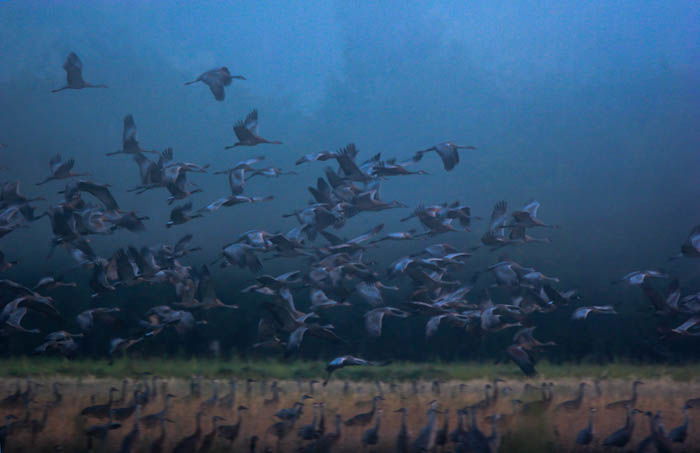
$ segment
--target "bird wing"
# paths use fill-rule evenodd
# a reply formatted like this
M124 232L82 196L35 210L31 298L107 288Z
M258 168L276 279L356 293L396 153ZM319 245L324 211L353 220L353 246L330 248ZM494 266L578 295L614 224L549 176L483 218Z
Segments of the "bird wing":
M533 376L537 374L534 365L532 358L524 349L517 345L510 345L506 350L507 353L512 360L516 363L523 373L527 376Z
M368 231L352 239L347 241L348 244L358 244L366 241L372 237L378 234L383 228L385 224L379 224Z
M383 304L383 299L381 294L378 288L374 285L362 281L357 284L355 289L357 290L361 297L371 305L375 306L379 306Z
M459 154L457 150L453 147L437 147L436 150L438 154L442 160L445 171L451 171L459 162Z
M204 82L209 88L211 92L217 101L223 101L225 98L225 92L224 85L220 81L216 80L205 80Z
M291 333L288 340L287 349L290 352L297 350L300 346L304 335L307 331L308 327L304 326L300 326Z
M87 181L79 181L78 186L78 190L89 193L98 199L105 207L108 210L114 211L119 209L119 205L109 190L107 185L102 185Z
M66 59L62 68L66 71L67 77L68 86L79 85L83 83L82 72L83 65L80 59L74 52L70 52Z
M134 146L133 145L137 144L136 135L137 131L133 115L129 114L124 117L123 122L123 131L122 138L124 150L130 145Z
M52 174L55 174L58 170L63 164L62 160L62 156L60 154L56 154L51 158L49 162L50 170Z
M490 231L495 232L502 229L506 222L507 202L502 200L495 204L491 214L490 225Z
M449 315L444 314L431 317L426 324L425 333L426 338L430 338L438 331L440 323L444 318Z
M590 307L578 307L572 314L572 319L577 320L585 320L592 310Z
M384 316L386 312L383 307L366 312L364 316L365 318L365 326L367 331L370 336L377 337L381 336L382 325L382 321Z
M253 109L246 117L244 121L244 125L246 129L248 129L252 133L257 136L258 134L258 111Z

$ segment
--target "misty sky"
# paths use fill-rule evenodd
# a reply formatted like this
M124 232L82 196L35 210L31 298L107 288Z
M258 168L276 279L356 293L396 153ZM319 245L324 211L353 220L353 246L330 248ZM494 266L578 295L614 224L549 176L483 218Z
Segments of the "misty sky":
M294 219L282 219L280 214L303 206L310 198L305 188L323 174L323 162L296 168L300 175L249 183L248 195L276 195L274 203L224 209L203 220L169 230L163 227L169 213L164 190L136 196L125 191L139 182L136 165L126 156L107 157L103 154L120 148L122 118L130 112L135 117L142 146L161 150L172 145L177 159L209 164L216 170L246 158L264 154L268 164L290 169L301 154L357 143L363 160L380 151L384 157L409 158L415 151L448 139L479 148L462 154L462 163L448 174L433 154L419 164L431 175L391 179L384 184L381 197L411 205L459 200L472 206L474 214L487 218L494 203L505 198L514 210L534 197L542 203L541 218L562 228L550 233L554 243L508 251L515 259L561 277L567 286L585 287L594 298L610 290L609 281L635 269L670 266L688 281L696 276L694 264L666 262L700 218L697 205L700 138L700 4L692 1L343 2L125 1L11 1L0 2L0 142L9 144L3 151L4 179L20 179L27 194L44 196L56 204L62 183L33 186L48 173L48 158L57 153L77 159L76 171L89 171L94 181L110 183L121 206L151 216L147 233L137 236L128 232L92 240L98 252L108 256L116 246L169 241L191 231L206 248L198 260L209 263L222 245L251 227L282 232L294 226ZM50 235L49 222L41 221L2 240L2 250L43 272L70 264L64 253L45 261ZM254 108L259 110L262 136L283 141L285 145L223 151L235 139L230 126ZM207 69L225 65L248 80L233 82L224 102L215 102L205 85L183 86ZM49 93L64 84L63 59L72 50L82 58L86 81L109 84L110 89ZM350 236L382 221L390 231L419 226L398 223L407 210L357 216L341 234ZM193 174L190 178L205 190L192 198L196 208L228 193L225 177ZM474 232L444 237L462 249L477 245L486 224L476 223ZM497 255L481 250L474 259L475 267L493 263ZM388 245L382 259L394 258L411 246ZM270 264L270 270L286 270L289 262ZM249 278L245 271L225 270L226 274Z

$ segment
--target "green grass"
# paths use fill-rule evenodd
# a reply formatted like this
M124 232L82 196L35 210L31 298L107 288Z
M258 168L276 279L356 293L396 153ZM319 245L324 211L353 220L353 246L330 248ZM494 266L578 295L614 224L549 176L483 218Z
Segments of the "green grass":
M323 378L325 363L306 361L252 360L233 359L229 360L203 359L160 358L144 359L129 358L118 360L112 365L103 360L70 360L54 358L19 357L0 359L0 377L67 375L75 377L86 376L122 378L135 376L146 371L164 377L182 378L197 375L220 378L231 377L245 378L300 379ZM396 362L384 367L357 367L340 370L336 373L339 379L364 380L387 380L402 381L420 379L466 380L492 378L497 376L510 379L526 379L513 364L450 363L426 363ZM624 363L614 363L605 365L583 364L573 364L555 365L543 362L538 365L539 379L556 378L589 378L600 377L624 379L635 378L667 378L678 381L690 381L700 375L700 363L673 366L653 364L643 365Z

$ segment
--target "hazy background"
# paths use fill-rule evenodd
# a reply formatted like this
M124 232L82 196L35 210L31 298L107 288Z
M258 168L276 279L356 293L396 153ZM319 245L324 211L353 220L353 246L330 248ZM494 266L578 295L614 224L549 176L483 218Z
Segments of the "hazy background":
M633 350L642 335L636 324L651 320L639 290L609 285L630 270L662 267L680 277L685 292L700 289L696 262L667 262L700 218L697 205L700 132L700 5L693 1L632 1L613 2L525 1L380 2L308 1L303 2L9 1L0 3L0 141L7 144L0 157L5 179L20 179L27 194L44 196L56 204L62 182L33 186L48 173L48 158L57 153L77 159L76 171L89 171L94 181L110 183L121 206L151 216L146 234L123 233L92 239L96 251L108 257L116 247L172 241L190 231L205 250L187 261L195 265L212 261L224 243L253 228L284 232L296 223L279 215L304 205L310 198L305 188L324 172L322 162L294 168L300 175L250 182L248 195L275 195L275 202L224 209L196 222L166 230L167 194L163 189L136 196L124 190L139 183L137 167L128 156L105 157L121 145L122 117L134 114L143 148L174 148L176 159L209 164L216 170L248 157L266 155L266 164L291 169L299 155L356 142L362 161L375 153L402 159L445 139L479 147L462 154L462 163L448 174L433 154L419 164L431 175L391 179L383 186L382 197L411 205L459 200L471 206L475 214L487 218L494 203L503 198L515 209L534 197L542 203L540 217L563 228L551 232L552 245L535 244L507 251L515 260L561 278L561 288L579 287L587 304L626 303L626 316L598 321L597 342L612 344L613 325L625 324L629 343L618 347L621 355ZM50 234L49 221L40 221L1 240L0 249L22 263L6 277L26 281L73 265L63 251L46 261ZM283 141L285 145L223 150L235 140L231 126L255 107L259 110L262 136ZM227 88L225 102L216 102L205 85L182 86L206 70L224 65L247 78ZM82 57L85 80L109 85L110 89L50 92L66 83L62 63L70 50ZM383 221L388 232L408 228L397 221L409 211L399 210L378 214L364 213L352 219L341 233L349 237ZM193 175L189 178L205 189L191 199L197 208L229 192L225 176ZM246 271L231 268L214 273L226 303L239 301L238 291L252 276ZM564 316L544 319L543 327L574 351L589 325L573 329ZM370 256L384 263L429 243L388 244ZM481 221L472 232L440 237L463 249L477 245L487 223ZM230 344L248 342L255 310L224 315L245 332ZM498 255L481 249L470 263L464 276L495 261ZM398 325L393 332L420 338L423 321ZM287 271L298 263L282 260L266 264L266 272ZM130 295L151 304L173 296L166 292L162 296ZM88 300L69 291L63 296L82 306ZM427 345L423 359L441 348ZM348 322L361 329L359 318Z

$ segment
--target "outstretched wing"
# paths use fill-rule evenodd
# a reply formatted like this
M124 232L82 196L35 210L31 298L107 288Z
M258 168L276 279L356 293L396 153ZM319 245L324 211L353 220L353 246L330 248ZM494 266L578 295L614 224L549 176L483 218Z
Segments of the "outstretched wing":
M79 85L83 84L82 71L83 66L80 59L74 52L70 52L66 59L64 63L63 68L66 72L67 76L67 81L69 86Z
M370 336L377 337L381 336L382 324L383 318L385 314L384 307L375 309L368 312L364 314L365 320L365 326L367 331Z

